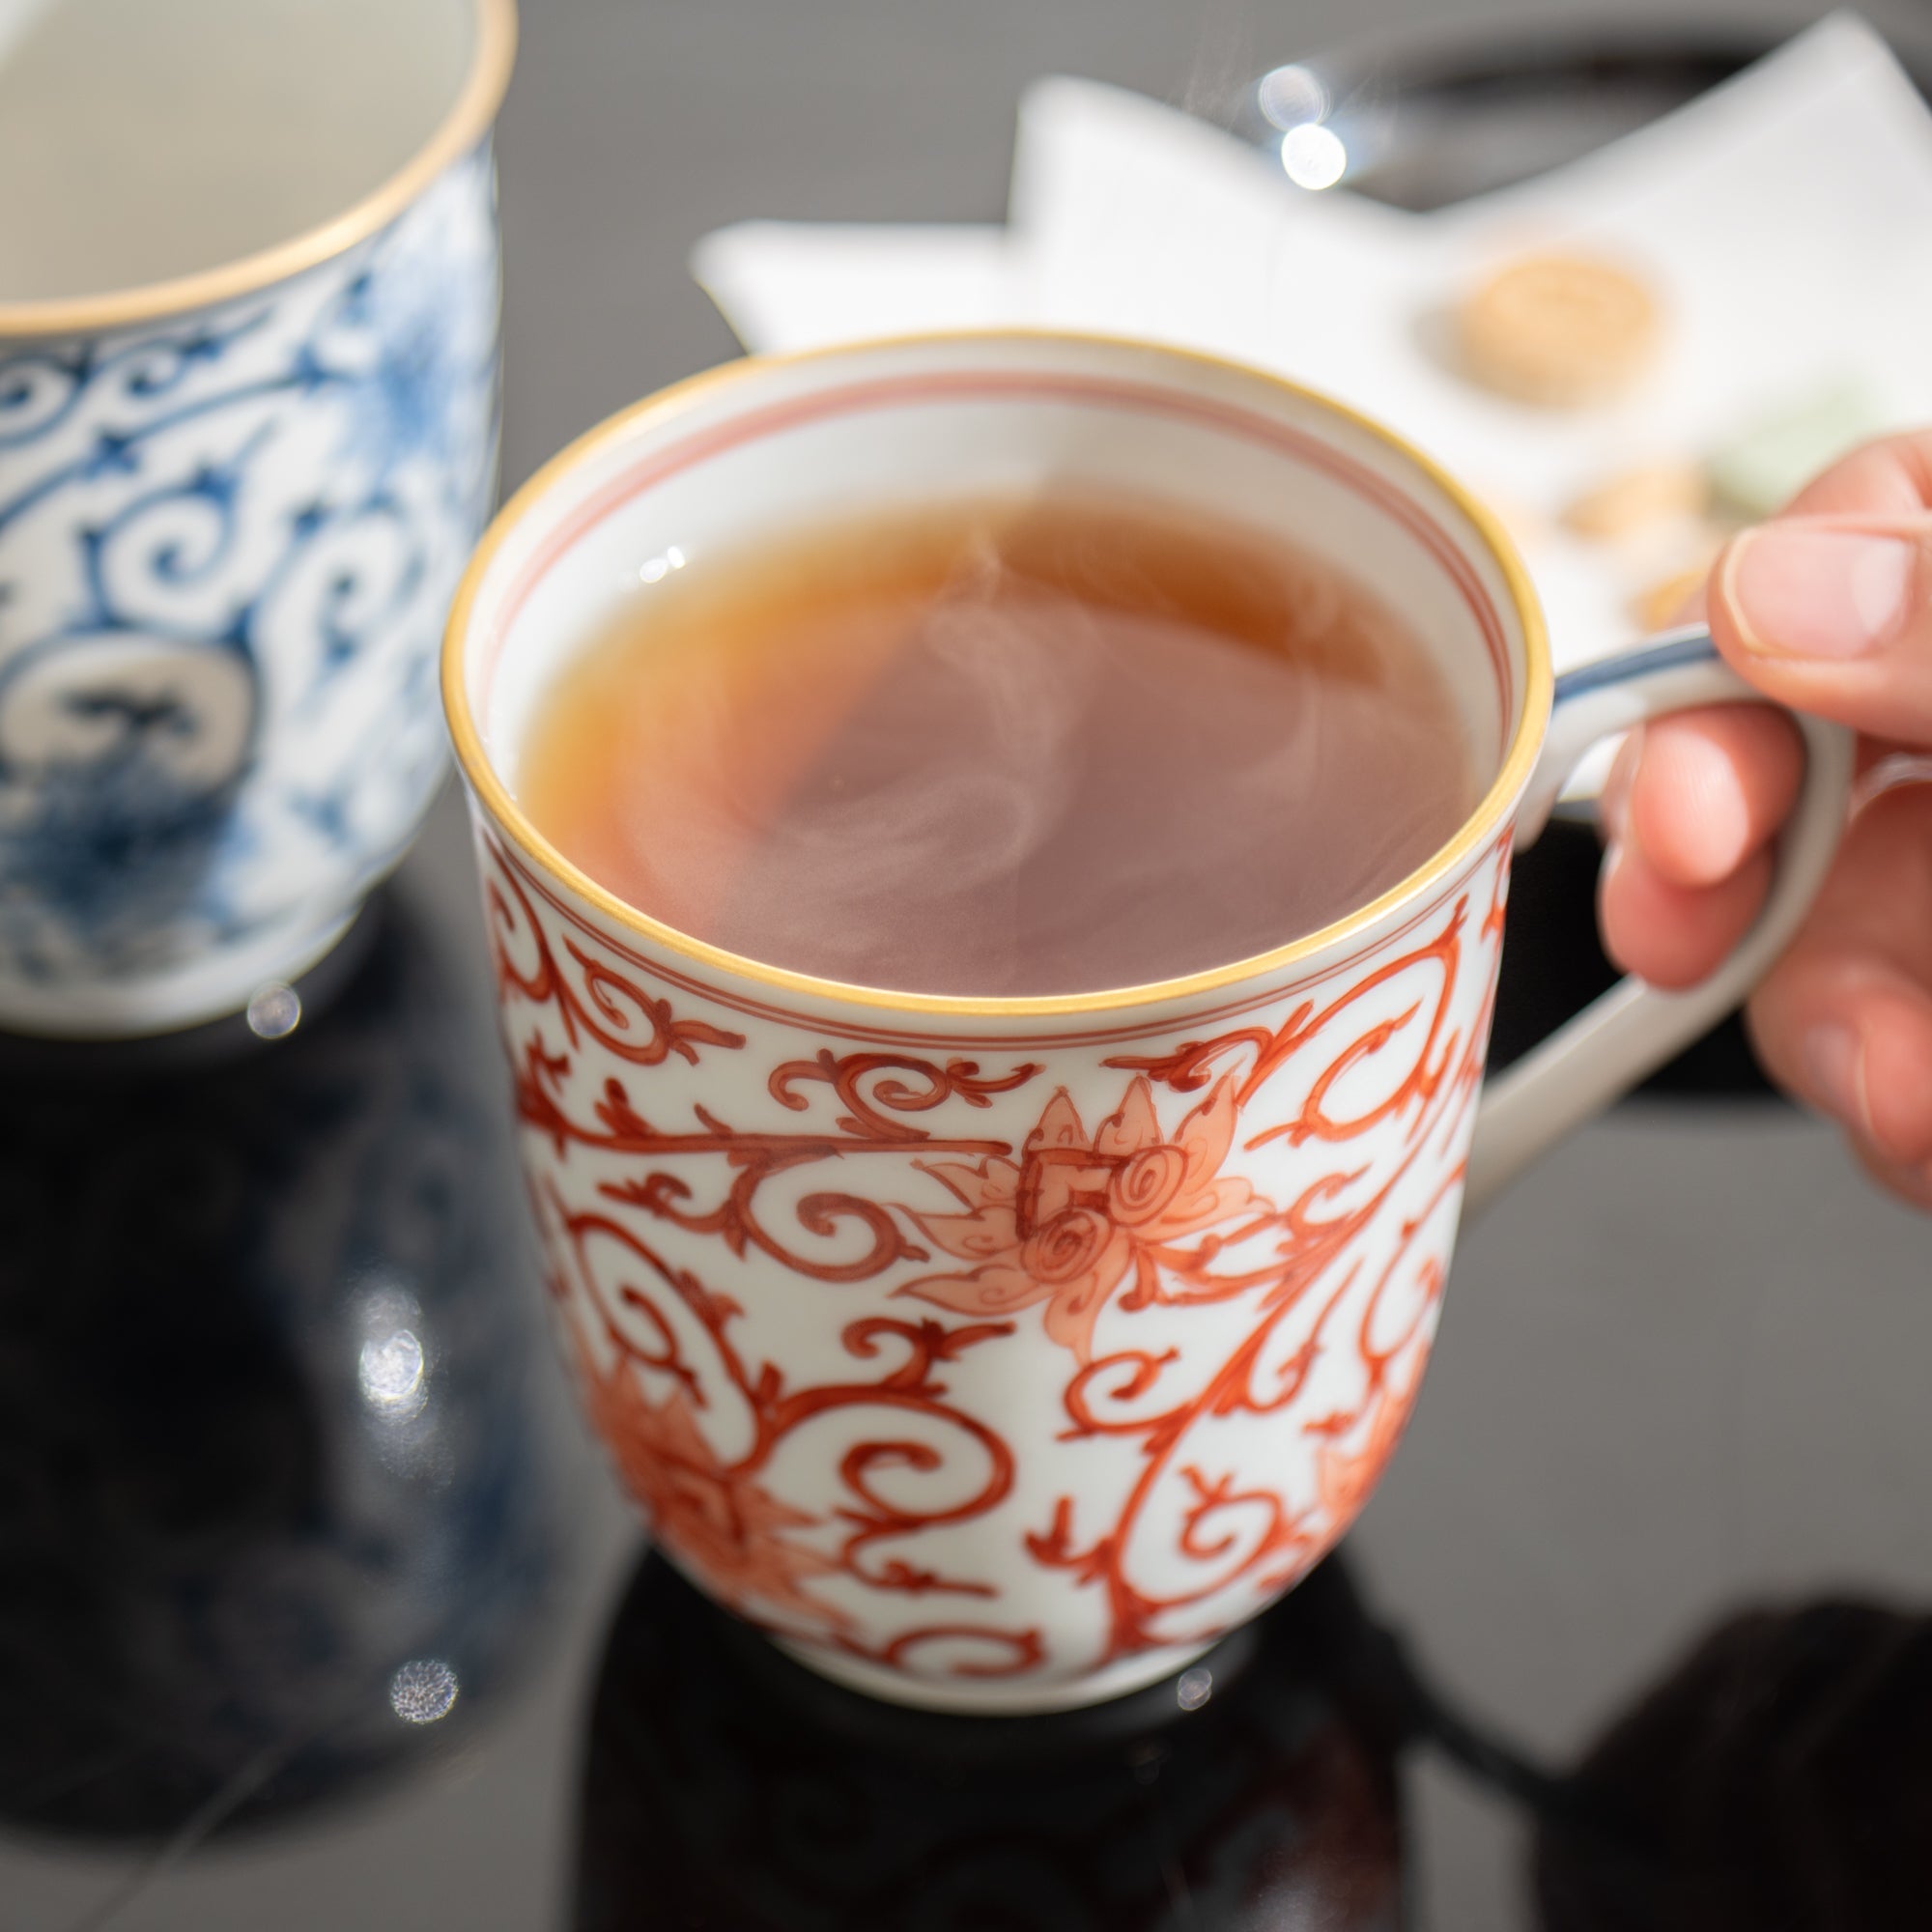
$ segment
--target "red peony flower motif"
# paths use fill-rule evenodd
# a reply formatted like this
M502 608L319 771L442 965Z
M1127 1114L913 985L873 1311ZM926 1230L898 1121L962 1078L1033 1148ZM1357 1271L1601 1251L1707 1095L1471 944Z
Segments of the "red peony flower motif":
M839 1572L839 1562L786 1539L782 1532L814 1526L816 1520L781 1502L744 1471L724 1465L698 1428L691 1399L681 1387L656 1406L648 1402L629 1362L620 1358L606 1378L584 1358L583 1376L590 1420L614 1456L624 1483L647 1509L653 1533L663 1546L700 1577L708 1590L751 1617L754 1602L824 1624L844 1625L844 1612L810 1596L805 1586L811 1577Z
M964 1213L926 1214L906 1210L926 1237L949 1256L974 1264L969 1272L925 1276L898 1290L958 1314L1000 1316L1044 1301L1046 1334L1087 1363L1098 1312L1130 1276L1134 1284L1121 1306L1141 1307L1157 1296L1162 1251L1253 1208L1269 1210L1244 1179L1220 1175L1238 1122L1234 1084L1224 1077L1169 1140L1160 1130L1149 1080L1136 1076L1117 1111L1090 1137L1065 1088L1058 1089L1024 1146L1020 1163L997 1155L978 1163L920 1163L961 1202Z

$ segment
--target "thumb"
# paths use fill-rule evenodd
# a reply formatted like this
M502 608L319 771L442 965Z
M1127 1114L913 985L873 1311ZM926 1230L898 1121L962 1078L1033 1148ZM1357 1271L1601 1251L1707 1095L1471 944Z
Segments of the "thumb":
M1751 684L1778 702L1844 724L1874 737L1932 748L1932 513L1787 517L1745 531L1730 543L1714 573L1707 605L1713 636L1726 660Z

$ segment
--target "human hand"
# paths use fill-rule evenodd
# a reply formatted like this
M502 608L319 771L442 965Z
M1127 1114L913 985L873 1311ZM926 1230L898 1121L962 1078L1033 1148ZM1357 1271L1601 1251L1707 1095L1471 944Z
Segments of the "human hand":
M1747 1004L1747 1027L1762 1065L1782 1088L1841 1122L1857 1154L1880 1182L1920 1207L1932 1209L1932 429L1869 444L1822 474L1776 519L1736 537L1715 566L1704 599L1714 638L1727 663L1769 698L1853 726L1860 734L1858 808L1830 875L1801 933ZM1624 747L1603 799L1608 843L1598 903L1606 948L1619 965L1659 986L1683 987L1707 976L1743 936L1764 899L1772 870L1770 844L1799 790L1804 756L1789 720L1761 706L1736 705L1676 715L1646 725Z

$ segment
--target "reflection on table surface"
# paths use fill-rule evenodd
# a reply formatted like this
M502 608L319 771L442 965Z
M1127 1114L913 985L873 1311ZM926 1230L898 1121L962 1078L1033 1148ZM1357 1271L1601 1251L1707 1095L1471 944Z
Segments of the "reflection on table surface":
M1615 1719L1566 1787L1567 1804L1543 1822L1534 1858L1537 1922L1548 1932L1751 1932L1771 1926L1888 1932L1925 1924L1932 1874L1932 1619L1856 1600L1743 1610L1722 1622Z
M485 1708L531 1643L555 1535L526 1415L534 1306L498 1110L425 935L393 905L379 901L332 1003L298 1016L277 1009L266 1039L227 1027L172 1051L8 1044L0 1055L0 1818L11 1831L142 1840L207 1836L300 1810L408 1762Z
M1445 1697L1365 1605L1343 1555L1330 1558L1283 1603L1175 1680L1091 1711L1014 1719L963 1719L876 1705L810 1676L699 1597L662 1558L639 1563L611 1624L592 1694L577 1818L574 1932L729 1927L729 1932L933 1932L1321 1926L1352 1932L1414 1923L1413 1826L1400 1802L1402 1763L1425 1750L1523 1819L1533 1837L1528 1921L1548 1932L1721 1932L1734 1927L1882 1932L1920 1925L1932 1871L1932 1620L1848 1599L1745 1611L1725 1619L1657 1683L1640 1689L1574 1770L1542 1769Z
M1362 1654L1374 1639L1342 1569L1333 1563L1264 1618L1168 1684L1090 1711L1023 1719L951 1717L876 1705L810 1675L703 1601L658 1556L639 1564L613 1622L597 1679L582 1778L576 1932L619 1932L637 1926L960 1932L971 1926L1078 1932L1090 1928L1324 1926L1339 1932L1390 1932L1403 1922L1393 1735L1373 1701Z

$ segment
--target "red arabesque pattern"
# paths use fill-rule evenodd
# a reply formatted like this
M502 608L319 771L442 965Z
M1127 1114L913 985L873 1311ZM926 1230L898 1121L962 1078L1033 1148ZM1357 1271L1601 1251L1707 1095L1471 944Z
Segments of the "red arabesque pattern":
M841 1052L804 1018L740 1017L691 993L688 961L675 978L555 911L514 857L484 834L486 890L519 1112L556 1296L593 1419L666 1546L719 1598L776 1633L918 1676L1082 1675L1131 1656L1206 1642L1290 1584L1340 1535L1374 1488L1414 1403L1441 1290L1492 992L1507 852L1502 844L1408 936L1227 1030L1126 1054L1040 1037L1024 1059L987 1066L962 1036L919 1050ZM1037 1413L1043 1348L1062 1359L1053 1416ZM955 1599L970 1614L930 1618L915 1600Z

